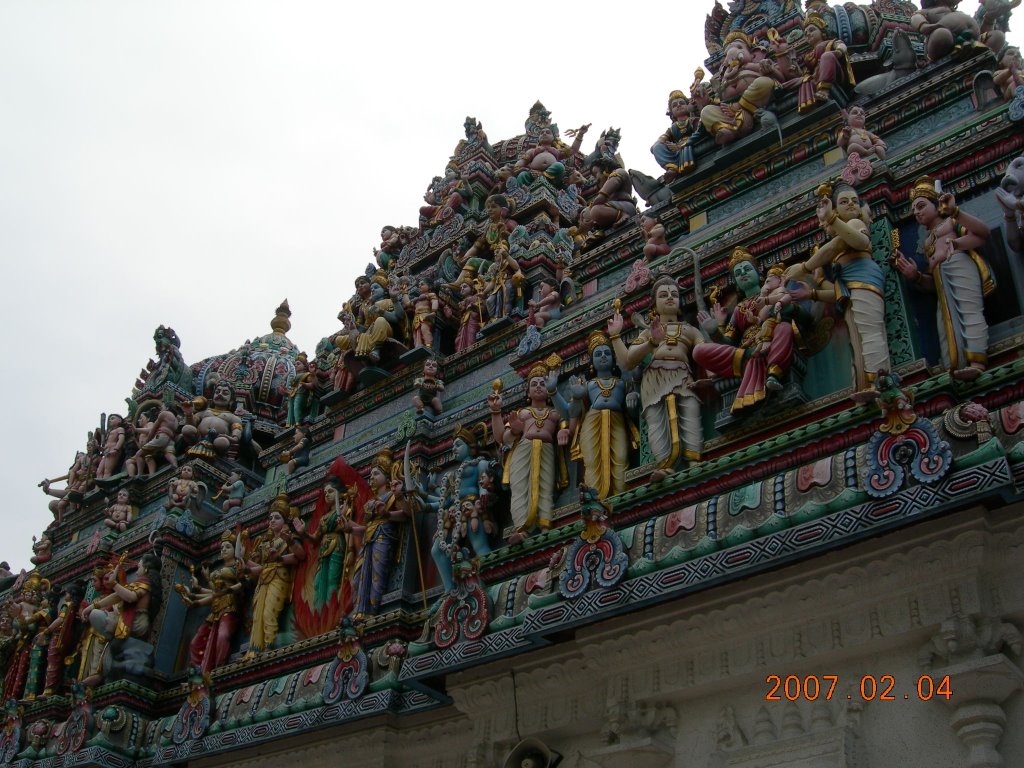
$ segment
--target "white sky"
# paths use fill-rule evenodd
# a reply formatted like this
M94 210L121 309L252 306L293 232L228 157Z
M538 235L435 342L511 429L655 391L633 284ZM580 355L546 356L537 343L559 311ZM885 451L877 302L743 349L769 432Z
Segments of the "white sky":
M337 329L336 314L371 255L383 224L416 224L423 192L462 136L465 115L479 118L492 142L519 134L532 102L541 99L563 130L592 122L584 147L589 152L602 128L622 128L621 153L628 167L660 175L648 148L669 123L664 114L669 90L687 88L706 54L702 28L712 0L656 8L626 3L557 4L536 2L340 3L335 0L204 2L0 0L0 281L7 338L0 377L8 427L0 457L3 534L0 555L16 570L29 565L31 539L52 520L37 482L64 474L101 412L122 412L138 372L153 353L152 330L161 323L178 331L187 363L232 349L268 331L274 308L287 296L293 312L291 339L311 354L318 340Z

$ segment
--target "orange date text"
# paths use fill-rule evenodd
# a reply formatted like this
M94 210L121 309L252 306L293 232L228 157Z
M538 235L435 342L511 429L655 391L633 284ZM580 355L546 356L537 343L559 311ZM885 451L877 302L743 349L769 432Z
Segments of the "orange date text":
M939 696L948 700L953 696L949 676L936 677L922 675L906 684L898 684L895 675L864 675L858 680L842 680L836 675L783 676L772 674L765 678L768 689L765 694L765 701L830 700L835 696L849 700L874 701L920 700L927 701Z

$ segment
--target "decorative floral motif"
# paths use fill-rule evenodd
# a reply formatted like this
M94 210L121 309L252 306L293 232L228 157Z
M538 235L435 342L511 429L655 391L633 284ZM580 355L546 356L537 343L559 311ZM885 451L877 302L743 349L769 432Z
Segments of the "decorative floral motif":
M173 723L171 731L171 741L176 745L180 745L188 741L200 738L206 733L211 721L211 708L210 681L208 676L203 675L199 667L192 667L189 671L189 693L182 705Z
M356 700L365 692L369 679L369 668L367 656L361 647L359 632L352 620L346 616L338 627L341 641L337 656L328 667L323 692L324 702L329 705L337 703L343 699Z
M476 560L469 558L468 550L464 550L457 555L453 565L454 587L443 599L438 608L434 630L434 642L438 649L447 649L459 641L480 639L487 628L489 612L488 599L478 577Z
M580 485L581 512L585 525L579 539L569 546L565 559L565 565L559 579L559 593L567 599L578 598L591 589L614 586L624 578L628 567L628 557L625 553L619 536L608 524L610 509L603 501L599 500L595 489Z
M851 152L847 158L845 166L839 177L845 182L852 185L865 181L871 177L873 171L870 160L863 157L857 152Z

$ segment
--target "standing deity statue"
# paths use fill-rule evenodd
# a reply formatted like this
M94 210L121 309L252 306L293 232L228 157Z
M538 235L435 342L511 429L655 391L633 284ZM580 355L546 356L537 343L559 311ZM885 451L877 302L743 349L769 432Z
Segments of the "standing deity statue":
M496 439L510 451L505 468L505 478L511 491L511 514L515 531L509 543L520 541L538 529L542 532L550 529L556 489L567 487L568 480L562 450L569 442L568 405L557 393L554 376L543 363L531 367L527 377L527 406L510 410L503 420L502 415L503 400L500 391L496 390L487 396L491 417L491 427ZM562 414L552 401L553 395L561 409Z
M364 503L362 544L355 567L353 580L355 605L353 610L355 617L376 615L389 581L400 541L400 524L410 516L409 505L400 480L395 477L396 468L390 449L379 453L370 472L371 498Z
M34 699L39 692L45 663L45 644L41 646L36 642L37 634L50 624L50 607L45 594L50 590L50 582L36 571L32 571L6 606L17 634L17 639L3 678L3 691L6 698L23 698Z
M854 391L850 398L861 403L878 397L874 385L879 371L891 369L886 332L884 294L885 278L881 268L872 257L869 229L870 213L861 203L856 191L850 185L838 184L819 187L819 202L816 213L820 226L828 238L826 243L804 262L790 267L785 272L785 280L806 282L812 279L817 270L831 264L834 282L821 281L815 288L800 288L792 294L799 301L808 298L833 304L844 314L849 334L854 370Z
M204 675L227 662L234 636L241 619L241 604L246 574L241 543L233 532L228 530L221 535L219 552L222 563L211 571L204 566L202 572L206 585L201 584L193 570L190 585L176 584L175 588L188 608L194 605L209 606L210 611L189 645L190 665L199 667Z
M287 401L287 411L286 422L287 426L293 426L304 422L311 418L315 410L315 389L317 385L317 369L315 361L310 363L305 353L300 353L295 360L295 374L291 377L286 391Z
M690 364L693 349L704 341L700 331L682 318L679 287L674 278L666 275L659 278L652 285L651 297L653 305L650 324L627 348L621 339L625 321L617 310L609 322L608 331L620 368L633 372L649 354L651 359L642 372L640 399L651 452L658 463L654 476L658 479L678 468L680 461L700 461L703 445L699 398L692 388L693 380Z
M72 582L63 589L54 620L41 632L37 642L46 644L46 669L44 683L43 696L50 696L60 693L64 684L64 675L67 657L72 650L76 616L82 595L82 587Z
M594 331L589 335L587 344L591 362L591 377L585 381L580 377L571 382L571 406L575 406L570 424L572 434L571 459L583 461L585 484L594 489L599 500L621 493L626 489L625 476L629 463L629 450L639 446L639 432L627 414L627 386L617 365L611 339L602 331Z
M460 292L461 296L458 307L459 315L459 326L455 341L455 351L460 352L472 346L476 341L477 335L481 328L487 322L487 316L484 299L481 293L483 286L481 279L476 278L463 282L460 286Z
M422 347L432 351L434 344L434 323L440 305L438 296L432 289L429 280L423 279L418 282L418 295L408 303L413 313L412 324L412 343L414 347Z
M104 443L101 456L97 466L95 475L97 479L105 479L110 477L120 470L124 457L124 450L127 437L123 417L118 414L111 414L106 420Z
M103 659L109 636L100 631L96 626L105 626L107 622L93 621L88 618L95 611L107 611L102 600L112 593L114 580L120 571L114 567L101 566L94 567L91 576L91 587L86 593L79 607L79 617L85 624L84 633L80 639L76 653L77 665L73 678L87 687L94 687L103 681Z
M177 467L174 442L178 429L178 418L165 402L159 402L152 421L146 413L153 400L140 406L137 424L133 429L137 444L141 447L128 463L128 474L132 476L156 473L158 459L162 457L171 466Z
M910 194L912 211L917 221L928 233L922 245L922 253L928 267L922 271L914 261L898 253L896 265L903 276L921 291L935 292L937 299L937 322L943 363L951 372L954 378L970 381L975 379L987 368L988 328L984 315L984 297L995 289L994 280L988 265L975 250L986 242L990 233L988 226L978 218L959 210L953 194L939 192L932 178L924 176L917 179Z
M348 488L338 476L329 476L322 490L322 498L317 525L309 532L304 521L296 519L294 526L299 535L317 546L316 564L312 582L312 606L315 610L325 605L339 592L346 592L344 602L351 602L349 584L355 559L353 544L356 537L362 532L363 528L355 519L355 506L358 491L357 487Z
M273 646L278 634L280 616L291 594L294 566L306 557L300 542L293 535L290 523L298 515L298 510L290 505L287 494L281 493L272 501L269 510L267 531L255 539L250 546L245 546L246 556L245 566L251 576L256 579L256 588L253 596L252 629L248 651L245 657L250 659Z

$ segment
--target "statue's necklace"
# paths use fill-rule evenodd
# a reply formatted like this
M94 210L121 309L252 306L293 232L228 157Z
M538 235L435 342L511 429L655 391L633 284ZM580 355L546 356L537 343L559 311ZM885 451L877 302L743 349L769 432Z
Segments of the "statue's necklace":
M617 377L612 377L606 385L598 376L594 380L597 385L603 397L610 397L615 387L619 381Z
M538 413L538 411L532 407L527 408L535 422L535 428L539 430L542 429L546 421L552 412L552 408L545 408Z

